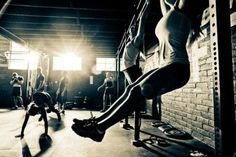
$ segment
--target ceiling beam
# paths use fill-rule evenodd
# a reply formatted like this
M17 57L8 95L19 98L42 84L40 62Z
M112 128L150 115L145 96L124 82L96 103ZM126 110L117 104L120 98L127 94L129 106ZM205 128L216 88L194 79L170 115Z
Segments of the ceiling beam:
M81 7L77 8L79 7L63 7L51 6L47 5L49 6L43 5L37 5L33 4L35 5L18 4L10 4L10 6L19 7L32 8L47 9L53 9L66 11L71 10L86 11L104 12L109 12L124 13L126 14L130 12L125 9L109 9L101 8L102 9L95 8Z

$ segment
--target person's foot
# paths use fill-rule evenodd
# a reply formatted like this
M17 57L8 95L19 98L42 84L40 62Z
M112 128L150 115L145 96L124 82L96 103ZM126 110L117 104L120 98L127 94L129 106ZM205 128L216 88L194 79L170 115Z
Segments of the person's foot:
M23 107L25 111L28 109L28 105L24 105L24 107Z
M59 123L61 120L61 116L59 112L56 113L57 115Z
M15 106L10 109L14 110L17 110L18 108L19 107Z
M43 120L41 119L44 117L40 116L40 118L38 120L39 122Z
M63 110L60 112L63 114L65 114L65 111Z
M80 136L85 137L87 137L97 142L101 142L105 134L105 131L102 131L97 128L97 124L95 123L90 123L82 126L76 123L74 123L71 128L72 128L73 131Z
M80 120L78 119L73 119L73 122L78 126L84 127L82 126L93 123L97 123L97 120L96 122L95 117L90 117L92 118Z
M22 105L17 105L17 108L24 108L24 106Z

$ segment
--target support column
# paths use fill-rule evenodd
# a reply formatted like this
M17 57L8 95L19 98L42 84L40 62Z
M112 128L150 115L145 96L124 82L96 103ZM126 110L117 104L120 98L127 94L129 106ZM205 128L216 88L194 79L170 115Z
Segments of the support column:
M217 157L232 157L236 147L235 142L235 126L234 103L233 78L232 65L231 35L230 28L230 23L229 0L209 0L210 20L210 25L211 49L213 61L213 95L215 122L215 149Z

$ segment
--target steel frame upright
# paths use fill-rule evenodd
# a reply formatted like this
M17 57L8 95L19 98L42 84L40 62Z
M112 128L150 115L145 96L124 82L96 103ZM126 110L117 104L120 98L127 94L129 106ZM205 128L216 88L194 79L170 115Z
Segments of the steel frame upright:
M213 94L214 110L215 132L215 155L218 157L232 157L234 153L236 148L235 135L235 124L234 101L233 79L232 60L231 35L230 27L230 23L229 0L209 0L210 20L210 29L211 45L211 49L213 61Z

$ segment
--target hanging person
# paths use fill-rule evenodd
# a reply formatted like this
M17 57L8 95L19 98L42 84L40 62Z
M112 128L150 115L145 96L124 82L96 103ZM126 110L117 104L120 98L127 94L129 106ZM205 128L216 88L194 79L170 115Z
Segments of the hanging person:
M161 10L163 16L158 23L155 30L155 33L159 41L160 67L147 72L141 76L134 82L126 87L124 92L112 105L106 112L98 117L84 120L74 119L74 123L72 126L73 131L80 136L90 138L95 141L100 142L103 140L106 130L134 111L138 106L140 100L144 98L151 99L155 97L172 91L182 87L187 83L190 77L190 65L186 45L194 42L200 35L200 20L199 16L207 6L205 4L205 0L176 0L174 5L170 4L167 0L160 0Z

